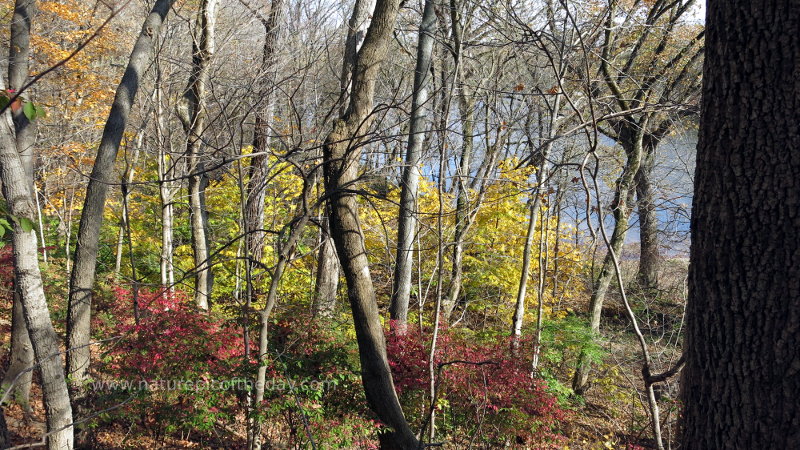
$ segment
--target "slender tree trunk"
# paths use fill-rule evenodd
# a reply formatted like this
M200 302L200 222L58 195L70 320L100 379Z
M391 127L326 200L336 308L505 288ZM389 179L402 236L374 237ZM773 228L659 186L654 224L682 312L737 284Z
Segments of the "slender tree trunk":
M11 23L9 54L9 88L19 92L29 77L30 33L32 17L35 11L35 0L18 0L15 5ZM10 355L11 363L3 379L2 388L4 392L21 372L32 366L34 355L24 317L19 286L15 279L12 313L11 351ZM20 108L19 110L10 112L15 133L16 149L23 167L31 196L35 196L34 180L34 146L36 139L36 124L28 119ZM28 414L31 410L29 402L32 375L29 370L21 376L14 387L14 398Z
M425 140L426 110L429 97L427 77L430 72L436 26L436 18L433 0L426 0L420 25L418 42L408 146L403 170L398 229L397 253L393 284L393 294L390 309L390 319L397 321L397 331L404 331L407 321L409 302L411 293L414 243L416 238L417 226L416 212L422 147Z
M202 0L196 22L192 45L192 70L187 88L178 106L178 112L187 134L187 148L186 148L191 231L195 271L195 287L194 298L196 306L202 310L208 310L213 283L213 275L210 258L210 245L207 210L205 206L205 191L208 184L208 177L205 173L203 135L205 131L207 114L206 103L210 66L215 50L215 29L217 10L220 0Z
M443 312L445 319L449 320L458 303L463 281L463 255L465 234L469 227L470 216L469 185L468 180L470 173L471 162L473 147L474 123L474 100L468 97L463 91L463 83L459 83L458 93L462 124L462 148L455 182L457 194L455 217L455 226L452 259L451 277L447 295L443 302Z
M550 112L550 120L548 126L548 143L543 146L541 153L541 161L539 165L537 186L532 198L529 203L529 222L524 245L522 268L518 288L515 311L512 321L512 345L515 349L521 337L525 311L525 300L527 292L527 284L530 277L530 264L532 256L532 249L536 226L540 215L541 196L545 189L545 184L550 176L549 155L552 148L550 141L555 135L558 116L560 112L561 95L555 97L553 107Z
M122 205L120 223L118 235L118 240L116 250L115 275L119 277L121 270L121 264L123 253L123 248L126 231L129 227L129 210L128 205L130 197L130 186L133 181L135 170L132 166L136 164L142 144L144 133L140 132L136 138L134 153L132 158L132 162L126 162L126 167L122 178ZM129 241L132 238L128 236Z
M800 449L800 358L797 351L800 340L800 226L798 212L800 208L800 88L800 4L796 1L758 1L708 1L703 96L691 225L692 238L685 344L687 358L681 386L684 409L682 449L734 448Z
M159 30L174 0L157 0L145 22L131 54L128 65L118 87L104 130L88 185L80 222L73 269L71 273L67 326L67 369L73 401L82 399L90 361L89 350L92 290L94 286L98 245L108 187L114 182L114 163L133 102L148 65Z
M34 230L25 231L20 221L16 221L12 238L14 257L15 281L19 287L25 320L41 376L48 433L48 448L55 450L73 449L72 411L63 369L59 339L52 325L44 293L38 262L37 239ZM9 213L17 218L30 220L30 224L34 223L35 209L30 187L30 180L26 178L25 170L12 137L12 131L5 120L0 120L0 179L2 190L7 202Z
M640 255L637 278L640 285L646 292L655 292L658 288L658 276L660 260L660 255L658 237L658 220L656 212L654 188L652 182L657 142L646 138L642 158L642 163L636 176L636 190L639 221L640 249Z
M512 346L517 347L522 333L522 329L526 307L525 306L525 301L527 293L527 285L530 274L530 268L533 255L532 250L535 237L535 232L538 221L540 205L540 199L538 189L534 197L529 202L529 221L524 244L522 268L518 290L515 311L512 320Z
M263 258L263 251L265 235L263 231L264 223L266 186L269 174L270 161L266 153L270 151L271 137L270 123L272 123L274 112L274 94L277 75L275 56L279 35L279 24L284 10L284 0L272 0L269 14L266 18L262 18L262 24L265 29L265 41L262 51L261 74L261 106L255 116L255 121L253 145L253 152L259 154L252 158L249 170L250 176L247 186L247 198L245 224L247 234L245 240L250 258L257 263Z
M331 238L327 220L325 220L321 232L321 244L319 252L318 263L315 285L313 312L314 316L318 316L324 318L330 318L334 316L339 282L339 273L340 269L334 242Z
M287 265L291 263L294 256L297 243L310 218L310 211L308 207L313 186L316 182L309 182L317 177L313 174L308 174L304 183L302 198L298 207L299 212L295 216L288 237L284 243L279 243L277 262L273 269L265 306L259 313L260 324L259 337L258 367L252 403L257 410L264 401L266 382L266 375L268 367L268 336L271 314L278 300L278 289ZM250 432L251 442L250 448L256 450L261 448L261 421L255 420L250 423L252 431Z
M350 191L357 180L362 143L356 137L365 134L370 123L376 79L381 62L385 57L399 7L399 0L377 0L372 20L354 66L350 102L344 114L334 122L333 129L324 142L324 165L326 193L329 197L331 231L346 280L359 349L362 376L367 402L380 419L395 431L382 436L382 441L403 449L417 448L418 441L407 423L395 391L387 356L384 336L369 268L363 234L360 227L356 194Z
M538 254L537 298L537 313L536 326L534 332L534 339L533 352L531 365L533 373L538 370L539 362L541 351L541 339L543 323L544 304L546 285L546 275L548 267L549 239L549 223L550 210L548 209L541 219L543 231L540 231Z
M622 144L626 151L627 162L622 174L617 182L613 207L614 226L612 235L609 241L611 247L604 258L598 278L594 282L589 306L590 322L590 330L595 335L599 333L603 304L611 282L615 275L613 256L620 255L625 239L635 191L635 176L639 169L642 155L644 129L647 125L644 119L644 124L640 123L627 132ZM580 395L584 393L587 386L591 367L591 363L585 353L581 351L573 381L573 390Z
M158 160L159 194L161 206L161 243L160 266L160 279L162 288L171 293L175 282L174 275L173 252L173 224L174 212L173 200L175 167L172 160L169 156L170 145L164 140L164 113L162 105L162 90L159 84L161 80L161 70L157 65L157 84L155 92L155 136L158 149Z

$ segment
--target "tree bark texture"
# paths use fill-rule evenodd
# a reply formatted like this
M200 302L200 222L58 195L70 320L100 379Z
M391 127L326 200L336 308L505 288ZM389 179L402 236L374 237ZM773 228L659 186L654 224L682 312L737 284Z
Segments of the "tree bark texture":
M11 363L4 376L2 384L3 391L15 381L13 397L23 408L26 412L30 412L29 398L32 378L32 372L21 373L31 367L34 359L33 350L25 323L20 291L15 282L12 315L11 348L10 355ZM18 0L15 5L11 23L9 53L9 88L18 92L28 80L29 74L30 42L30 33L32 17L35 11L35 0ZM36 123L29 121L21 109L10 111L15 132L16 146L32 198L37 194L34 188L34 146L36 138ZM23 374L17 379L19 373Z
M22 162L12 138L12 131L5 120L0 120L0 178L9 213L18 219L15 223L12 236L15 276L15 281L20 292L25 321L41 376L48 433L53 433L47 438L48 448L55 450L73 449L72 409L63 369L59 339L52 325L44 293L41 275L38 263L38 248L35 230L24 231L19 219L29 219L31 224L35 219L35 210L32 195Z
M682 397L684 405L683 449L733 448L800 448L800 314L800 117L800 1L762 1L747 2L717 1L708 2L702 111L691 224L692 239L685 344L687 357L682 382Z
M334 242L330 236L328 223L326 219L321 232L321 246L319 252L318 262L315 285L313 312L314 316L329 318L333 317L335 312L340 273L340 269Z

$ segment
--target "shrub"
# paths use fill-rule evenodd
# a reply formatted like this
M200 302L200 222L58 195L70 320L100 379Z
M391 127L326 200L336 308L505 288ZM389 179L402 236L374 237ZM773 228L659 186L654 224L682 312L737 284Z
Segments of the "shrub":
M531 354L529 342L523 342L516 352L512 352L509 343L502 340L483 342L471 341L443 329L438 340L435 361L438 373L437 427L440 437L444 432L454 444L465 444L473 439L490 446L512 444L540 447L561 442L562 438L558 434L558 424L566 416L543 380L532 376L528 359L521 356ZM410 328L405 335L389 335L388 348L395 384L402 398L406 413L420 425L425 419L419 411L427 410L429 386L428 355L430 344L430 332L423 336L419 330Z

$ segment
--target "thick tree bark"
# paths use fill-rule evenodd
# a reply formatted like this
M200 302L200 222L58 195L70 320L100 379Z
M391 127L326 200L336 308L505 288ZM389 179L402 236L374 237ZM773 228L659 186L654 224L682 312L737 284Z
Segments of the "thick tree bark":
M23 372L32 366L34 355L24 317L20 291L15 281L12 314L11 348L10 355L11 363L5 374L2 384L2 390L6 389L15 381L13 397L28 414L31 410L29 400L32 376L32 371ZM27 81L29 74L30 42L30 33L32 17L35 11L35 0L18 0L15 5L11 23L9 53L9 88L18 92ZM34 146L36 138L36 123L29 121L21 109L11 112L15 134L16 146L30 190L30 195L34 198L36 191L34 187Z
M703 100L691 225L692 240L685 344L687 357L682 382L684 413L682 449L734 448L800 448L800 353L800 196L800 4L796 1L761 1L709 1L707 8Z
M67 324L67 346L68 350L67 368L73 400L83 397L83 386L86 380L90 361L89 347L92 291L95 279L98 245L108 187L114 183L114 164L132 105L145 71L148 66L158 31L175 0L158 0L145 21L130 57L129 62L118 88L104 130L88 185L80 222L73 269L71 275Z
M41 274L39 269L37 239L34 230L24 231L19 219L29 219L31 224L35 218L34 202L22 162L16 149L11 130L5 120L0 120L0 180L10 215L18 218L14 227L12 239L14 258L15 280L20 290L25 320L41 376L48 433L52 433L48 438L48 448L55 450L71 449L73 445L72 410L63 369L58 337L52 325L43 289Z
M217 10L220 0L203 0L200 4L192 44L192 68L187 89L178 106L178 112L187 134L187 144L186 148L191 231L194 261L195 283L194 300L197 307L202 310L208 310L213 283L213 275L210 258L210 245L207 210L205 204L205 191L208 184L208 177L205 171L203 141L207 118L206 103L210 66L215 50L215 29Z
M393 292L390 309L390 319L397 321L398 332L404 330L407 320L412 281L412 273L414 254L413 250L416 237L417 227L416 211L420 171L419 163L425 138L426 112L429 95L427 78L430 71L436 26L436 18L433 0L426 0L420 25L413 93L408 145L403 172L399 213L397 250L393 284Z
M2 409L0 409L0 448L6 448L11 446L6 423L4 415Z
M399 0L378 0L372 20L354 66L350 102L344 114L334 122L333 129L324 142L324 165L326 193L329 197L331 231L346 280L359 349L363 385L368 403L380 420L395 430L389 437L397 448L417 448L418 441L407 423L395 391L387 356L384 336L369 268L363 234L359 223L357 196L351 189L357 180L362 143L357 137L365 134L371 121L375 84L379 68L385 56L399 7Z

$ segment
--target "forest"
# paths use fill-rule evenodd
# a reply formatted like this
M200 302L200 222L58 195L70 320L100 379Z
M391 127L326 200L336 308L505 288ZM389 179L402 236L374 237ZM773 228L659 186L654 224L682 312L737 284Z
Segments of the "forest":
M647 449L800 448L800 104L800 2L794 0L193 0L0 0L0 449L102 449L223 448L237 449Z

